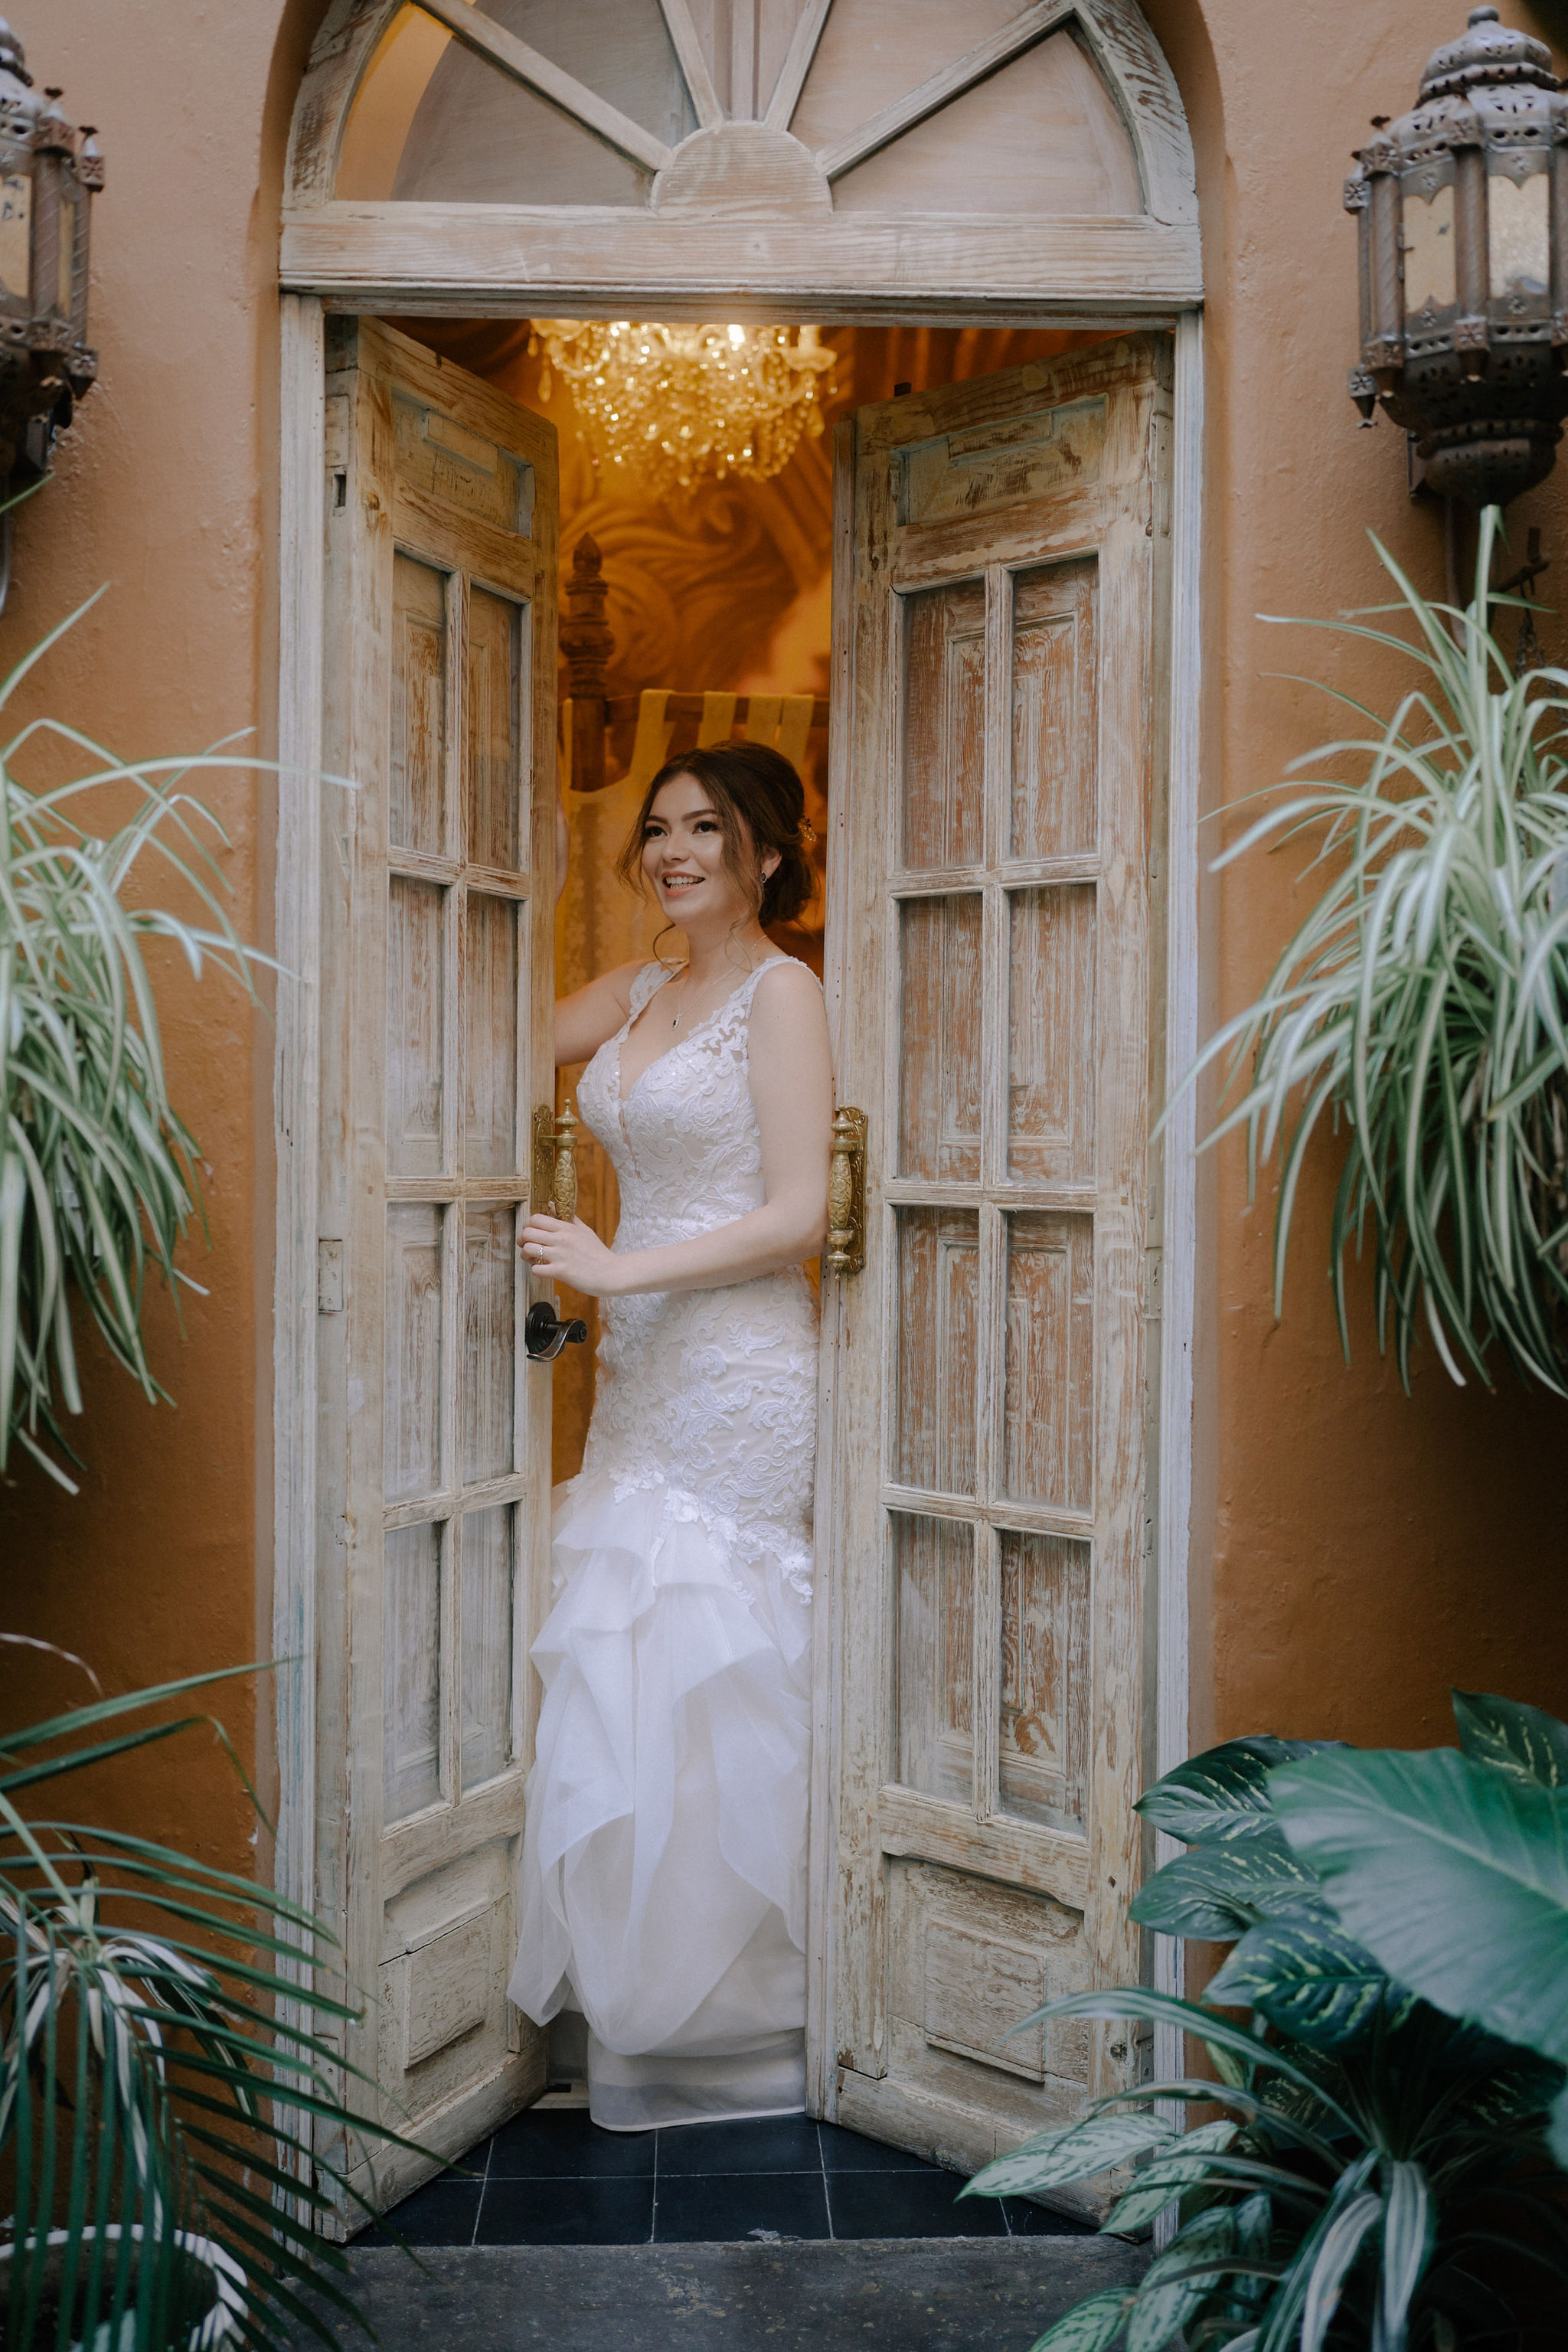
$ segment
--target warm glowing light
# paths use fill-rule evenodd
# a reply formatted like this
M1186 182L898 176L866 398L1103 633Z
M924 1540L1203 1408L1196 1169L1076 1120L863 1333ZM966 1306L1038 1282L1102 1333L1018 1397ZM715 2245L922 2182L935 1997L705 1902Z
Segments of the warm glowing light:
M596 461L631 467L656 496L731 472L761 479L778 474L805 436L819 436L823 428L818 396L829 387L835 354L819 344L816 328L719 326L542 320L534 321L530 349L547 357L542 394L549 398L549 369L557 369L569 386Z

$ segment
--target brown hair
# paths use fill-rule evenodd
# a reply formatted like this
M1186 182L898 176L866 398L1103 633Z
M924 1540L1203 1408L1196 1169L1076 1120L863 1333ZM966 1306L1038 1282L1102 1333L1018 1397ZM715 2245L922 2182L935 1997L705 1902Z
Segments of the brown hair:
M815 879L807 845L804 788L795 768L780 752L767 746L725 741L670 758L653 778L616 865L616 873L632 887L640 888L645 825L660 789L679 777L689 776L707 792L725 839L725 872L751 898L758 920L763 928L795 920L811 901ZM765 879L760 874L761 858L771 849L778 853L779 863Z

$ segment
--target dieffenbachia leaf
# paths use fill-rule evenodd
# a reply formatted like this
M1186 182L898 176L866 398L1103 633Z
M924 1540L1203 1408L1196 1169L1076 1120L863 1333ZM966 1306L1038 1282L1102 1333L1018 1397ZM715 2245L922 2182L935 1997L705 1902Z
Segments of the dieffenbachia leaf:
M1177 1765L1138 1801L1135 1810L1154 1828L1188 1843L1252 1837L1271 1825L1267 1775L1275 1765L1317 1752L1328 1743L1289 1740L1259 1734L1228 1742Z
M1028 2195L1081 2179L1131 2161L1152 2148L1163 2148L1178 2137L1167 2124L1150 2115L1115 2113L1090 2117L1066 2129L1037 2136L983 2168L965 2186L959 2195Z
M1105 2290L1079 2304L1037 2340L1030 2352L1106 2352L1120 2332L1131 2299L1124 2290Z
M1192 2318L1223 2275L1220 2263L1206 2272L1197 2267L1205 2256L1227 2256L1234 2247L1235 2216L1229 2207L1211 2207L1192 2220L1146 2272L1129 2326L1126 2352L1161 2352Z
M1568 1726L1537 1707L1489 1694L1454 1690L1450 1693L1463 1753L1475 1761L1489 1764L1520 1778L1550 1788L1568 1787Z
M1133 1919L1157 1931L1182 1937L1220 1940L1238 1937L1264 1919L1327 1911L1322 1891L1311 1871L1291 1852L1275 1825L1267 1823L1251 1836L1198 1846L1164 1865L1142 1886L1131 1907Z
M1206 2158L1227 2149L1237 2136L1241 2126L1229 2120L1202 2126L1179 2137L1172 2151L1159 2155L1138 2177L1131 2189L1121 2199L1101 2230L1108 2234L1129 2234L1146 2228L1169 2204L1203 2178Z
M1206 1990L1205 2000L1221 2007L1253 2007L1278 2028L1315 2047L1331 2050L1355 2039L1368 2029L1383 2006L1408 2009L1411 1996L1395 1987L1370 1952L1349 1937L1331 1918L1278 1919L1248 1930Z
M1350 1751L1281 1766L1271 1781L1276 1811L1293 1850L1321 1877L1342 1923L1393 1975L1451 2015L1476 2021L1504 2039L1568 2063L1568 1790L1554 1790L1443 1748L1418 1753Z

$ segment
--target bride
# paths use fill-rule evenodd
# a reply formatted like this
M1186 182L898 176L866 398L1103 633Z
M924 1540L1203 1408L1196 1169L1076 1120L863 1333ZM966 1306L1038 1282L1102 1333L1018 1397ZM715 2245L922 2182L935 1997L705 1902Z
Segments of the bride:
M540 2025L564 2009L585 2014L592 2118L615 2130L798 2110L804 2103L805 1823L809 1748L810 1520L816 1421L816 1303L801 1264L820 1248L826 1226L833 1087L823 997L808 969L772 948L764 928L799 914L813 887L802 786L790 762L765 747L723 743L672 760L653 780L618 870L650 888L688 944L686 961L623 965L556 1004L556 1063L585 1061L577 1108L614 1161L623 1212L613 1248L583 1223L533 1215L519 1244L531 1272L604 1300L597 1389L582 1473L556 1491L553 1609L531 1651L545 1693L526 1802L519 1951L510 1998Z

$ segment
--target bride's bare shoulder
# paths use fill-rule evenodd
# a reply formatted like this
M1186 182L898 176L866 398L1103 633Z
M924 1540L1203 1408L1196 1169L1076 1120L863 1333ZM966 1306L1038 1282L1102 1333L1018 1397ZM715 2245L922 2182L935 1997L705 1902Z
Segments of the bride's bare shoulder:
M616 966L566 997L557 1000L555 1011L555 1057L558 1065L585 1060L621 1028L632 1010L634 983L647 966L644 959Z

